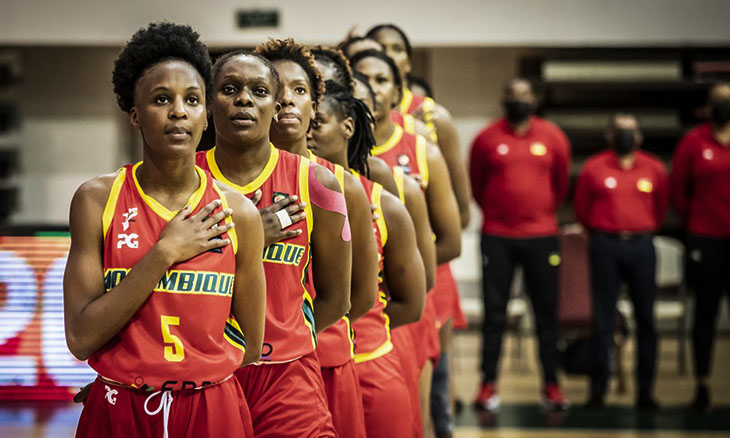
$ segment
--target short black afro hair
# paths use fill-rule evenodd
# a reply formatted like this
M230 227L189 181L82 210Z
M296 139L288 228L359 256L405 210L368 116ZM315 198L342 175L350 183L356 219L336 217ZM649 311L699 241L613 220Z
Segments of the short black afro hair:
M308 48L302 44L296 43L291 37L283 40L279 39L271 39L268 41L260 44L255 48L254 53L258 54L273 62L281 60L287 60L297 63L305 72L310 82L311 88L312 101L318 104L325 91L325 85L321 74L316 67L314 57Z
M118 104L123 111L128 112L135 106L134 97L138 80L150 67L161 62L171 60L179 60L187 63L196 69L202 78L206 89L206 97L209 102L212 90L211 60L206 46L200 41L199 36L190 26L164 22L150 24L147 28L138 30L129 41L114 63L114 70L112 76L112 81Z

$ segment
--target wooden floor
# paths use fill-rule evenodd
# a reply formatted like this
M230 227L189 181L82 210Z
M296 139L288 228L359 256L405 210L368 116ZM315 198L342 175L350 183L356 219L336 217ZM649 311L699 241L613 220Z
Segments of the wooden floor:
M455 438L641 438L650 437L673 438L730 437L730 366L730 339L724 338L717 342L711 383L716 407L710 414L698 414L686 408L695 392L690 374L683 376L678 374L676 360L677 341L663 340L660 344L656 396L662 407L658 412L649 414L639 412L633 409L633 379L628 379L626 391L622 394L612 391L608 398L609 407L601 411L587 410L581 407L587 395L587 381L586 377L560 376L566 392L574 406L566 413L546 413L539 406L539 368L535 359L534 339L524 338L518 355L516 339L510 335L506 340L500 371L499 389L503 404L499 412L493 415L474 411L469 405L478 388L479 335L473 332L465 332L457 335L454 344L454 368L455 396L464 402L464 409L456 419ZM0 438L50 438L73 437L81 406L71 403L12 403L0 401ZM627 369L632 371L634 352L630 343L624 362Z

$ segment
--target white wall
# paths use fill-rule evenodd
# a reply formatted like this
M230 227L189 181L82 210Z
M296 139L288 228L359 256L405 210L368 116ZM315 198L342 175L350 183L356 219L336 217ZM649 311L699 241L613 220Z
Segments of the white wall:
M129 132L125 117L117 107L111 87L111 69L118 50L106 49L18 49L24 74L18 92L22 119L19 138L21 149L20 210L12 219L17 223L67 224L70 200L76 188L84 181L101 174L112 172L127 160L126 146L129 142Z
M211 46L252 45L269 36L291 36L308 43L331 42L339 39L355 24L362 30L378 22L395 22L403 26L417 45L447 46L466 45L600 45L693 44L723 43L730 40L730 27L726 24L730 13L730 3L726 0L527 0L457 0L447 1L425 0L414 2L385 0L353 1L314 0L304 1L282 0L218 0L210 2L195 0L128 0L122 1L100 0L3 0L0 18L0 44L103 45L121 45L135 30L151 21L167 20L188 23L194 26ZM235 25L235 12L242 8L275 8L281 11L280 28L241 32Z

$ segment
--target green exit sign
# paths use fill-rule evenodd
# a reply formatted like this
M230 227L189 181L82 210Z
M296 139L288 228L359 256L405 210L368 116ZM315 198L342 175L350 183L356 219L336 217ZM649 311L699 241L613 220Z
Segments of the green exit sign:
M279 23L279 10L239 10L236 15L238 27L243 29L267 27L278 27Z

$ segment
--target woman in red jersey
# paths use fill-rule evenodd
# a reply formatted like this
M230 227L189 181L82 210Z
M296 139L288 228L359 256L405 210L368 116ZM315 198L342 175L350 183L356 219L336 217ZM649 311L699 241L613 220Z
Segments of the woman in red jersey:
M353 68L367 76L376 95L376 120L375 137L379 145L372 150L373 154L383 159L392 167L400 167L405 173L418 177L424 188L428 207L429 217L435 235L437 262L442 265L460 254L460 226L458 216L454 214L458 209L450 181L447 166L437 147L428 144L424 138L406 133L402 128L394 124L390 116L390 110L395 107L397 98L402 87L398 69L394 62L384 53L376 51L365 51L356 54L351 60ZM437 360L440 352L437 323L433 300L433 295L428 295L426 309L420 325L428 325L429 343L421 360L424 366L421 378L421 400L424 428L428 429L431 367ZM431 363L426 362L426 358L431 359Z
M310 131L315 109L324 91L324 84L314 62L314 57L306 46L297 43L291 39L271 40L258 46L256 52L271 61L281 80L282 92L278 100L281 106L277 119L272 123L271 132L272 143L278 148L303 156L328 169L335 175L344 193L352 237L353 260L350 293L351 307L347 316L321 333L317 353L335 427L339 436L350 436L354 438L364 436L364 424L355 420L362 418L362 408L357 397L343 396L343 394L353 394L359 389L352 359L354 347L351 335L351 323L366 313L375 301L377 294L377 248L373 234L369 202L366 193L355 177L341 167L312 155L307 149L307 136ZM313 259L314 266L321 262Z
M241 388L231 374L242 365L254 362L260 357L264 325L265 285L260 255L263 248L263 230L257 210L246 198L210 178L210 174L195 166L195 149L206 126L206 97L211 76L207 50L191 27L162 22L136 32L116 61L113 76L114 89L121 109L129 114L131 124L142 132L144 161L86 182L77 191L71 204L70 223L72 242L64 278L65 325L68 348L78 359L87 359L100 376L91 386L77 429L77 437L145 437L252 436L250 416Z
M383 24L375 26L368 31L366 36L375 40L381 44L386 54L394 60L398 68L404 88L398 108L402 114L412 114L426 123L427 127L435 131L437 142L447 164L452 184L458 204L462 228L469 223L469 209L470 195L469 182L462 156L456 128L452 118L447 109L427 97L413 94L408 87L407 78L411 71L411 61L412 51L410 42L404 32L398 27L393 24Z
M236 373L250 407L255 435L259 437L335 437L315 349L319 333L342 318L349 308L349 293L351 265L350 233L341 192L336 178L327 170L312 163L306 158L275 148L269 139L270 126L280 109L277 99L283 92L277 71L267 59L249 52L237 51L222 55L213 67L214 87L213 112L216 134L216 147L197 156L199 166L210 169L215 177L247 196L260 192L259 206L265 208L286 197L296 196L304 205L304 219L297 221L286 214L279 216L281 228L296 232L294 237L269 244L264 251L264 266L267 288L267 311L262 362L256 366L243 368Z
M345 88L328 80L326 93L318 109L309 145L314 153L349 170L358 177L376 208L374 226L381 256L381 287L378 300L365 316L354 323L357 348L355 358L363 399L368 437L406 437L413 433L412 405L398 359L392 351L390 329L417 321L423 309L425 286L425 272L421 263L413 263L414 257L419 258L414 229L407 211L396 197L384 191L382 186L367 179L368 172L367 159L374 141L370 129L370 115L367 107Z

